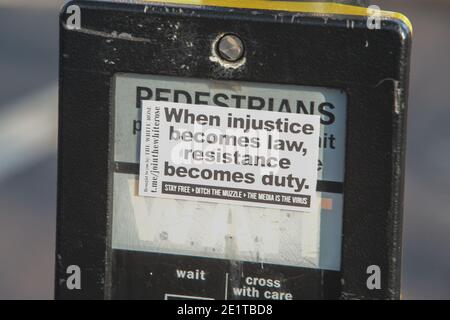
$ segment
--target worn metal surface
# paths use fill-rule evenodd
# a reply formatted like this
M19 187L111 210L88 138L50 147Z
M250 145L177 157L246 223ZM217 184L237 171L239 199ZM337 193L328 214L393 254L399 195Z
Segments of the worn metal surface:
M394 299L399 297L403 177L406 105L410 43L409 30L399 21L384 20L382 31L372 32L366 28L366 17L329 16L322 17L280 12L201 8L130 5L125 8L118 4L102 5L84 0L78 3L83 9L83 26L81 30L69 31L64 27L65 15L61 15L61 73L58 214L58 243L56 292L57 298L80 298L143 297L151 293L148 288L127 292L111 292L111 278L127 282L127 278L115 278L111 273L111 253L109 245L113 163L112 158L112 133L111 78L117 72L122 72L216 79L227 79L257 82L268 79L273 83L331 87L345 89L349 97L348 124L342 269L338 274L318 270L300 269L285 274L286 280L297 278L296 287L306 288L298 298ZM239 33L249 46L246 52L246 63L238 68L227 68L208 59L212 40L223 31ZM84 270L84 287L82 291L68 291L65 285L66 266L78 263ZM370 291L366 285L368 265L379 265L382 271L382 290ZM244 268L258 269L258 265L221 261L215 269L224 268L238 274ZM115 257L117 265L124 261L128 252ZM276 267L264 266L270 272L279 273ZM155 33L156 26L162 26L160 33ZM154 256L153 262L157 264L160 257ZM158 278L152 285L162 284ZM182 63L190 68L179 68Z

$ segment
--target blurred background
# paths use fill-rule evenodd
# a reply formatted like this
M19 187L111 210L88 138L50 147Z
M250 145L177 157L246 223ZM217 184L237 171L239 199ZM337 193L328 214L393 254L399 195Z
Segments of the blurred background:
M0 299L52 299L53 293L56 201L56 173L58 42L58 12L64 0L0 0L0 282ZM450 1L440 0L374 0L372 4L378 4L382 9L403 12L410 18L414 26L414 39L411 75L405 208L403 277L403 299L450 299L450 210L447 202L450 196Z

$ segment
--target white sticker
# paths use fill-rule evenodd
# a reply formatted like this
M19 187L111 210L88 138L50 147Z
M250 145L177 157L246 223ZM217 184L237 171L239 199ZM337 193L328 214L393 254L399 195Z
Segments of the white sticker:
M319 154L320 116L240 109L156 101L144 101L142 105L142 119L139 188L139 195L144 196L222 203L231 203L249 206L311 212L317 207L317 195L316 190Z

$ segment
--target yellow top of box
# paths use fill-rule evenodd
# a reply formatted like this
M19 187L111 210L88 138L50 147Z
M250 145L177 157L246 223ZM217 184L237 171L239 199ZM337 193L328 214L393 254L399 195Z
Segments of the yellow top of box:
M309 13L320 14L333 14L344 15L367 16L373 15L373 10L364 7L326 2L295 2L279 1L257 0L143 0L147 2L178 4L182 4L202 6L213 6L231 8L254 9ZM400 13L381 10L380 13L380 17L395 19L399 20L405 23L411 32L413 28L411 23L407 17Z

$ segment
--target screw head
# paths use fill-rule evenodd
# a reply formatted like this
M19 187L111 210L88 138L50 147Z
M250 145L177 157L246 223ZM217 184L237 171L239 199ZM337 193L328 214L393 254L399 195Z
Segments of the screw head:
M244 46L242 40L238 36L231 34L227 34L219 39L217 46L217 51L220 57L225 60L231 62L235 62L239 60L243 57L244 53Z

